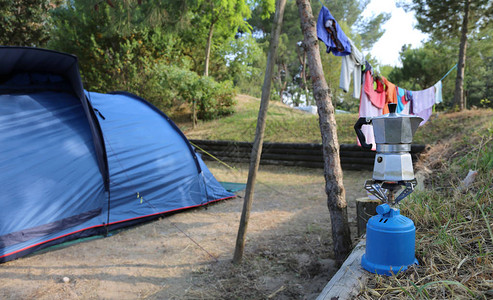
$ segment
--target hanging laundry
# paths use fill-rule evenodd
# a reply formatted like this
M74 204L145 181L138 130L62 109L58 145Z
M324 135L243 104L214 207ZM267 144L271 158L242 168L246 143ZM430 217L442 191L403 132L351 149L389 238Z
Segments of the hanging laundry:
M406 98L406 90L403 89L399 87L396 87L397 103L397 107L396 112L399 113L405 114L409 114L409 108L410 104Z
M397 103L397 97L396 90L396 86L385 78L385 77L382 76L383 83L386 85L386 104L393 103ZM383 114L388 114L389 112L388 106L386 105L384 105L383 110Z
M361 70L364 63L365 59L363 55L355 46L352 40L348 39L351 46L351 54L346 56L342 57L342 61L340 77L340 83L339 87L346 93L348 92L351 79L351 75L353 75L353 97L359 99L361 92L361 84L362 80L361 75L362 71Z
M442 102L443 101L442 96L442 81L440 80L434 85L435 89L435 104L438 104Z
M406 90L405 91L406 102L407 100L408 102L413 100L413 96L412 91Z
M408 100L409 110L409 114L413 114L413 104L412 106L413 97L412 92L408 90L406 90L405 95L407 102Z
M326 53L330 53L332 51L333 54L337 56L345 56L351 54L351 46L347 37L337 22L326 7L322 6L321 10L318 17L317 26L317 33L318 39L325 43L327 47Z
M372 67L370 63L369 62L365 60L365 66L364 71L372 71Z
M364 77L364 85L363 83L364 91L368 98L375 107L382 109L385 105L385 92L383 92L383 86L381 92L378 92L380 91L374 89L374 80L371 71L366 71Z
M385 89L385 87L380 76L376 76L374 82L374 89L379 93L384 93Z
M366 87L371 85L371 90L377 93L373 89L373 78L370 71L366 71L363 77L363 85L365 88L365 92L361 93L360 101L359 114L360 117L374 117L382 115L382 108L376 107L370 99L368 94L366 93ZM373 130L373 126L369 125L363 125L361 129L366 139L366 144L372 144L372 150L376 150L376 146L374 134ZM361 145L358 139L357 144ZM386 95L382 92L383 96L384 96ZM383 101L385 98L383 97Z
M412 103L412 107L414 115L421 116L423 120L420 125L421 126L425 124L431 115L433 107L435 103L435 87L433 86L427 89L419 91L412 91L413 98Z

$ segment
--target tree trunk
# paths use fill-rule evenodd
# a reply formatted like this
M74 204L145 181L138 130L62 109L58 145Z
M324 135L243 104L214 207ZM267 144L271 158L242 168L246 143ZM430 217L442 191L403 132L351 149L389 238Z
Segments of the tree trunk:
M458 107L461 111L465 109L464 88L464 80L465 66L467 43L468 24L469 14L470 0L466 0L465 5L464 14L461 31L461 38L460 42L459 55L457 67L457 74L455 87L454 98L454 105Z
M209 63L210 57L210 53L212 40L214 27L215 22L213 21L212 20L209 30L209 32L206 45L205 56L204 72L204 76L208 76Z
M347 215L347 204L345 198L345 190L343 184L343 175L339 155L339 146L337 134L337 128L334 113L334 108L331 101L332 95L325 79L322 67L314 18L309 0L296 0L301 20L301 28L304 35L304 45L307 52L308 64L313 85L313 93L317 105L319 117L319 126L321 131L324 163L325 188L331 221L333 245L335 257L338 262L342 263L351 250L351 242L349 225Z
M284 11L286 0L276 0L276 9L274 19L274 25L272 29L270 47L267 60L267 64L262 91L260 107L257 123L255 138L252 148L249 170L243 208L237 238L233 261L236 264L241 262L244 250L246 233L253 197L255 185L256 175L260 161L262 150L264 132L271 87L272 76L274 69L276 51L278 46Z

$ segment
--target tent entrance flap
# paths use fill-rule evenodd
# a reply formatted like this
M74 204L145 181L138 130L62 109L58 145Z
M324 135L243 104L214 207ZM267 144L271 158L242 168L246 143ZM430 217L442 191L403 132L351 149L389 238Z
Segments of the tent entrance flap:
M0 218L0 251L0 255L18 250L61 234L76 231L80 229L101 224L103 219L100 213L106 200L103 181L98 165L93 145L91 132L81 104L73 94L61 93L48 91L28 94L0 94L0 155L3 161L0 167L0 183L2 187Z

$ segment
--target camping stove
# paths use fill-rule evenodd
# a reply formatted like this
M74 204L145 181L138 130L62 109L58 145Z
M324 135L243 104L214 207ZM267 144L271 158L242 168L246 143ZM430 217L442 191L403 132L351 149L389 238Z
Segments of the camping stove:
M372 179L365 182L365 189L384 203L377 207L377 215L370 218L367 224L367 237L366 252L363 256L361 264L368 271L382 275L392 275L407 269L409 265L418 264L414 255L415 243L415 227L412 220L404 216L400 215L400 211L397 207L398 203L414 191L416 184L410 152L412 139L416 130L423 119L419 117L395 113L397 104L389 104L389 114L373 118L361 117L354 126L359 140L363 148L370 150L373 146L366 143L361 127L366 124L373 126L377 151L374 164Z

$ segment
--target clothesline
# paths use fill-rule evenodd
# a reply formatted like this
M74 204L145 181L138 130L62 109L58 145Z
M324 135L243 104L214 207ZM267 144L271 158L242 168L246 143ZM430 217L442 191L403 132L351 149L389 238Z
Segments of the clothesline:
M455 64L441 79L438 81L443 81L451 72L453 69L457 67L457 64Z

